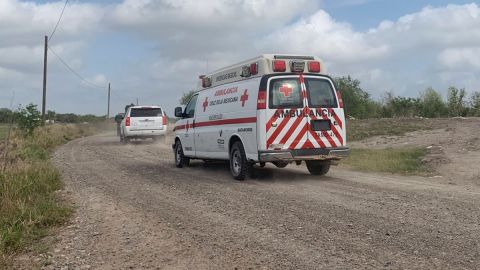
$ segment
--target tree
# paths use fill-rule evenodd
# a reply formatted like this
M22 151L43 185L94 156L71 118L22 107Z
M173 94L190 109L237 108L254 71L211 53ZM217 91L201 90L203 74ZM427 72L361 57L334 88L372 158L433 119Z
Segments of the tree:
M25 107L20 107L18 110L18 127L27 133L27 135L32 135L35 129L41 125L42 124L41 115L37 108L37 105L31 103Z
M392 92L387 92L385 95L383 107L382 116L387 117L411 117L418 116L421 109L421 100L417 98L407 98L398 96L394 96Z
M183 105L187 105L187 104L190 100L195 92L196 91L192 90L190 91L186 92L188 93L183 93L183 94L180 100L180 104Z
M464 99L466 95L465 89L456 89L458 88L451 86L453 87L449 87L448 92L447 99L448 115L451 116L466 116L466 112L467 112L465 105L465 101Z
M55 111L48 110L46 115L46 119L51 120L56 120L56 115Z
M447 108L440 94L432 88L430 87L423 92L421 96L421 114L422 116L431 118L436 117L447 116Z
M477 91L473 93L472 94L470 98L471 115L474 116L480 117L480 91Z
M15 119L14 119L16 116L14 112L7 108L1 108L0 111L0 123L10 123L13 121L11 120L15 121ZM13 116L13 119L12 118Z
M335 78L335 81L337 88L341 93L344 104L344 107L346 115L355 117L356 118L364 118L379 117L381 105L377 102L373 101L368 93L361 88L359 80L351 78L350 75L346 77L339 77Z

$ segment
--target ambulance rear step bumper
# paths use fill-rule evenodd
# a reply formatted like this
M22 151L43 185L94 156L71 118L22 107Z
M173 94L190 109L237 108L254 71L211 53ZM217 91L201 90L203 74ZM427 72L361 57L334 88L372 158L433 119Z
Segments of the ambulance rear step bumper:
M308 160L339 160L343 158L348 157L350 153L350 149L345 147L346 148L332 148L310 149L303 149L283 151L267 151L259 152L259 162L285 161Z

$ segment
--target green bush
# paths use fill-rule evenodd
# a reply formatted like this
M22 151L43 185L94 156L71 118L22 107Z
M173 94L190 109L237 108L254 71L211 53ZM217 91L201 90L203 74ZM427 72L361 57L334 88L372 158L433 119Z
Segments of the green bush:
M73 210L58 198L56 192L62 188L60 174L49 161L49 154L55 147L66 142L66 138L71 139L93 134L94 128L89 125L52 125L34 129L30 136L16 133L11 139L12 147L7 158L8 162L5 170L0 171L0 269L9 263L7 259L9 255L22 250L46 234L48 228L55 225L61 224L67 220Z
M341 93L344 104L344 107L346 115L356 118L366 118L379 117L381 110L381 104L372 100L368 92L367 92L361 88L360 81L349 76L344 77L338 77L334 79L337 88Z
M31 103L25 107L23 107L19 108L18 113L18 127L22 130L28 135L32 135L35 129L40 126L42 122L41 115L37 108L37 107L38 106Z

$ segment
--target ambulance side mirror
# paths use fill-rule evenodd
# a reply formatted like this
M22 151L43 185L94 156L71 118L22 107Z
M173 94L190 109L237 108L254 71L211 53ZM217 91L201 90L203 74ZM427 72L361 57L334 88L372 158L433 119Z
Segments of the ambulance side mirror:
M176 107L174 111L174 113L175 117L182 118L184 117L183 111L182 107Z

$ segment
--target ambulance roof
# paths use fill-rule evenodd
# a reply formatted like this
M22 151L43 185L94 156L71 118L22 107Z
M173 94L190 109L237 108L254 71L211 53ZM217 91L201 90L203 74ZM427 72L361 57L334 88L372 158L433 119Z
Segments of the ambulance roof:
M216 86L224 84L258 77L269 74L300 72L295 70L294 63L300 64L301 67L303 62L303 72L309 73L309 62L319 62L320 70L313 73L325 74L325 69L320 59L317 56L285 54L263 54L263 55L231 65L202 76L199 81L199 89ZM275 70L274 64L277 60L284 63L285 67L284 71Z

